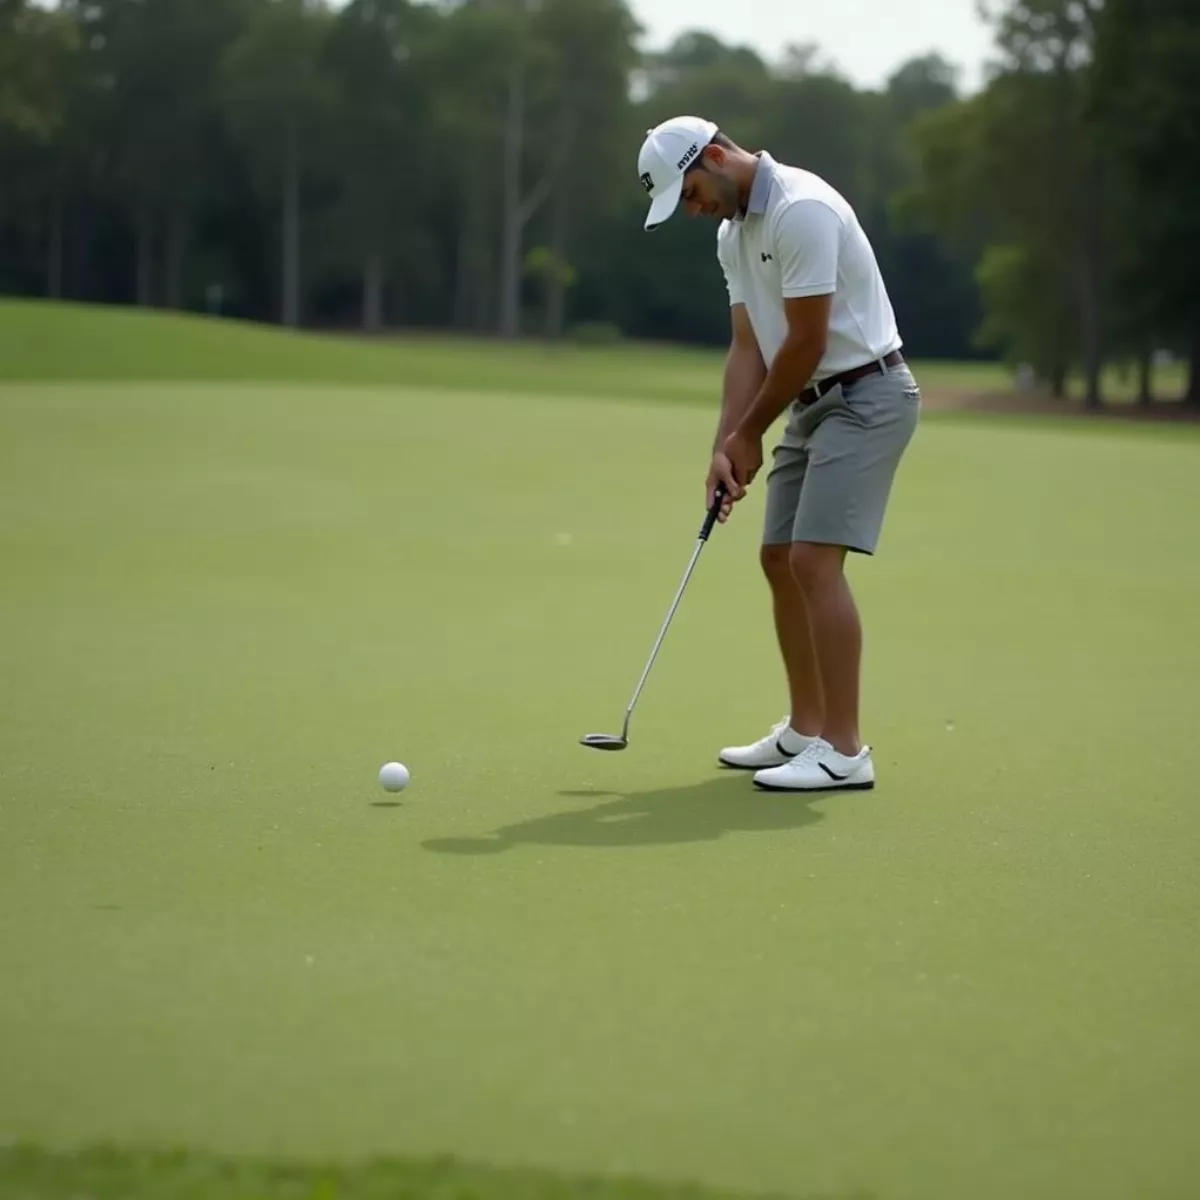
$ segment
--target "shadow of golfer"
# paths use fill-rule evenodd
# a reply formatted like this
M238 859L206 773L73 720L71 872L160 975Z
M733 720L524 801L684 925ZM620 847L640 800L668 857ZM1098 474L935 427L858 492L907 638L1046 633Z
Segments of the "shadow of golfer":
M797 830L822 820L824 815L811 809L810 803L825 796L804 798L794 795L756 791L745 776L731 774L697 784L625 794L599 790L558 792L563 796L582 798L617 797L584 809L572 809L503 826L484 837L430 839L422 847L438 853L476 855L497 853L526 844L603 847L662 845L716 840L729 833Z

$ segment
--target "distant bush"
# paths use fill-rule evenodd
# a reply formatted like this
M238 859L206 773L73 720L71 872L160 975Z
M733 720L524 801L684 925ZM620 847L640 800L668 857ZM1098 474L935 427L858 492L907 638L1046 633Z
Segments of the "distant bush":
M622 340L623 336L622 332L618 326L611 323L595 321L577 323L571 327L570 336L573 341L585 345L609 345L614 344Z

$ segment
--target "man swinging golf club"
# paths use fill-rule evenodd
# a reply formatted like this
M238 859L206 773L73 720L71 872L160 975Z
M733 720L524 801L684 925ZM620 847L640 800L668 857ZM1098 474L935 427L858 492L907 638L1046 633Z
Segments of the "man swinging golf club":
M761 563L771 590L776 630L790 696L790 713L757 742L721 749L718 759L727 766L754 770L754 783L766 789L805 791L873 788L876 776L870 749L859 741L861 623L844 568L847 553L875 554L896 469L918 423L921 393L903 357L894 313L870 243L847 200L817 175L737 146L709 120L681 115L650 129L638 155L638 174L651 202L644 228L654 230L678 208L718 220L717 253L728 291L732 332L724 373L722 407L705 488L710 507L720 483L729 491L717 518L724 523L763 465L763 438L778 417L789 412L767 476Z

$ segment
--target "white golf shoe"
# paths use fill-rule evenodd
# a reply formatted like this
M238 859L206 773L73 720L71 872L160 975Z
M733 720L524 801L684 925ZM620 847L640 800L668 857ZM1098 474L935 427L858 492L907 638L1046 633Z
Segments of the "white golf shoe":
M815 738L803 750L784 764L760 770L752 777L755 785L766 790L789 791L866 790L875 787L875 773L870 747L864 746L856 756L850 757L841 754L822 738Z
M803 751L812 739L801 734L790 728L790 715L785 717L758 741L747 745L726 747L719 752L718 758L721 763L730 767L759 770L784 764Z

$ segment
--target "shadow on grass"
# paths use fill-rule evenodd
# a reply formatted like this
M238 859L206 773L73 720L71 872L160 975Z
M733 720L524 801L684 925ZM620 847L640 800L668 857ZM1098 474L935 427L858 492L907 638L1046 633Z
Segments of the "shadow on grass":
M824 818L809 805L824 796L808 797L755 791L746 775L730 773L698 784L624 794L604 790L562 791L559 795L584 800L612 797L585 809L574 808L501 827L482 837L432 839L421 844L427 849L439 853L466 855L494 854L525 844L604 847L663 845L716 840L729 833L781 831L804 828Z

